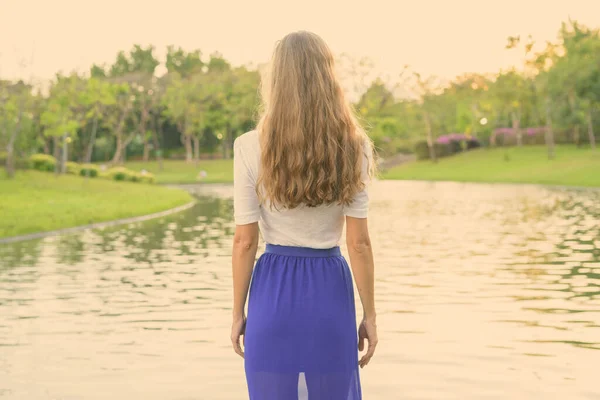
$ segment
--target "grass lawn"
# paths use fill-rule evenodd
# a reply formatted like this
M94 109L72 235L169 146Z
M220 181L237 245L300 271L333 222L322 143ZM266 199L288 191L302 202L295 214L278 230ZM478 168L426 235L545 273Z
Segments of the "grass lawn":
M600 149L594 154L591 149L579 149L574 146L565 145L556 147L556 156L554 160L548 160L546 146L532 146L473 150L463 154L441 159L437 164L427 161L421 161L400 165L389 170L383 174L382 179L421 180L477 182L529 183L555 185L600 187Z
M125 167L139 172L144 169L154 174L157 183L196 183L200 182L215 183L229 183L233 182L233 160L229 159L218 159L216 160L201 160L196 167L195 163L188 163L178 160L165 160L163 163L163 170L159 170L159 165L157 161L150 161L146 162L140 161L133 161L125 163ZM198 175L203 169L208 174L202 179L198 179Z
M118 182L104 179L92 178L87 181L82 177L67 175L57 177L52 173L33 171L18 171L14 179L7 179L5 173L0 171L0 237L6 237L70 227L93 223L149 214L169 209L189 202L193 199L186 191L154 185L126 182Z

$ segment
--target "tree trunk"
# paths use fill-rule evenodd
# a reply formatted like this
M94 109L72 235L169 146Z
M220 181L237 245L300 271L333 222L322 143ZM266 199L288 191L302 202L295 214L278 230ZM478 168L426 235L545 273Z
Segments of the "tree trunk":
M199 163L200 157L200 141L198 137L196 136L195 136L191 139L193 139L193 143L194 147L193 149L195 166L197 167Z
M592 111L588 111L587 119L588 125L588 134L590 145L593 151L595 151L596 147L595 137L593 128Z
M577 145L575 146L579 147L581 146L580 133L580 128L578 124L576 126L575 124L573 135L573 142Z
M44 154L50 154L49 140L48 139L44 137L43 139L44 149Z
M232 139L233 132L229 129L227 129L225 133L225 138L224 142L226 143L225 152L225 159L230 159L231 157L231 150L233 146Z
M119 164L124 165L126 161L126 157L127 147L129 142L127 140L123 145L123 147L121 153L121 158Z
M52 141L53 139L53 150L54 154L53 155L55 159L55 175L58 176L60 170L59 167L60 153L60 149L58 141L58 137L54 136L53 135Z
M68 156L68 151L67 134L63 134L62 139L63 143L62 148L61 167L60 169L62 174L64 174L67 172L66 169L66 164Z
M14 158L14 143L16 139L19 129L16 127L12 134L6 147L6 171L8 178L13 178L15 173Z
M14 162L14 148L13 143L9 143L7 146L6 163L5 168L6 166L6 171L8 178L13 178L15 173Z
M431 125L428 113L424 113L424 118L426 126L427 140L429 151L430 159L435 163L437 163L437 156L435 150Z
M153 130L153 136L154 146L156 154L156 157L159 163L159 170L163 172L163 160L162 151L159 144L159 132L162 132L162 130L160 122L156 123L155 121L155 128L157 128Z
M148 110L144 107L140 119L139 132L143 139L144 146L143 153L143 161L148 161L149 157L150 145L146 134L146 130L147 122L149 118L149 114Z
M122 135L119 133L117 133L116 136L117 139L115 152L113 156L113 158L111 162L113 164L117 164L121 162L122 158L123 145L122 144Z
M522 140L522 133L520 127L520 119L516 117L516 116L513 112L512 115L512 127L515 132L517 146L521 147L523 145Z
M113 155L112 163L114 164L122 162L124 149L129 143L133 137L131 134L129 139L124 141L123 138L123 131L125 127L126 118L128 114L132 104L128 104L126 108L123 111L115 130L115 135L117 139L117 144L114 156Z
M548 159L552 160L555 156L554 145L554 136L552 124L550 105L548 101L546 108L546 123L547 127L545 133L546 144L548 148Z
M132 133L126 138L124 140L122 134L117 134L117 141L116 150L111 163L116 164L124 164L126 160L126 155L127 147L133 139L135 135Z
M148 161L149 159L150 148L150 144L146 137L144 135L144 142L143 157L143 161Z
M92 156L93 152L93 148L95 144L95 140L97 132L98 122L98 118L96 117L93 122L92 129L90 136L89 142L86 149L86 153L84 158L84 162L86 163L90 163L91 161Z
M186 163L191 163L193 160L193 152L192 147L191 136L189 135L182 134L181 139L185 147L186 153Z
M6 171L8 178L13 178L15 173L14 156L14 145L19 134L21 129L22 117L23 111L21 110L18 115L18 119L17 123L12 132L9 138L6 148L7 155L6 156ZM8 130L8 128L5 129Z

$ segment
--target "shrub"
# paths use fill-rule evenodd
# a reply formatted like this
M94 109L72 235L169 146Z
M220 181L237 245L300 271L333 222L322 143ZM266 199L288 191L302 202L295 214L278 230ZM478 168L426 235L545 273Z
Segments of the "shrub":
M437 143L434 143L434 149L435 153L438 158L442 158L451 155L452 153L450 146L447 144L439 143L435 142Z
M124 167L116 167L109 170L108 173L109 178L114 180L121 181L141 182L148 183L154 183L154 176L150 173L147 172L141 173L128 169Z
M54 171L56 164L56 160L53 156L45 154L35 154L29 157L31 168L42 171Z
M463 151L462 142L457 140L452 140L447 144L449 155L459 153Z
M27 169L31 168L32 163L31 162L29 159L25 158L16 158L14 162L17 169ZM1 164L4 165L5 165L6 162L5 161Z
M137 174L139 173L133 171L129 171L127 178L129 181L134 182L140 182L141 180L141 174Z
M139 173L135 171L128 169L124 167L114 167L105 172L100 172L99 176L103 178L109 179L117 181L125 181L147 183L155 183L155 178L153 174L147 172Z
M30 158L23 158L18 156L17 154L13 153L14 166L18 169L27 169L31 168L31 163L29 159ZM7 152L0 152L0 168L2 168L6 165L7 157Z
M467 141L467 148L468 150L477 148L481 147L481 142L480 144L479 140L473 138Z
M96 177L99 175L100 169L99 167L93 164L84 164L80 166L79 174L82 176Z
M123 181L128 180L131 171L123 167L115 167L110 169L107 173L108 177L111 179L118 181Z
M155 178L153 174L147 172L143 174L140 173L140 182L145 183L151 184L155 183Z
M66 165L66 171L68 174L79 175L80 171L80 167L81 168L79 164L75 162L67 162Z
M420 141L416 143L415 148L415 153L418 160L425 160L430 158L429 155L429 150L428 143L425 141Z

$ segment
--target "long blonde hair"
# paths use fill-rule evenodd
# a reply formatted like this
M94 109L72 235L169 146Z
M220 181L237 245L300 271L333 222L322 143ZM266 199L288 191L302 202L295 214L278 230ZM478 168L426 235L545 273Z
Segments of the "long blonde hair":
M257 190L262 205L267 200L273 205L291 209L303 204L312 207L324 204L349 204L355 195L364 188L361 173L363 162L368 162L369 175L374 174L372 143L361 127L344 95L335 73L333 55L323 39L311 32L300 31L289 34L277 43L269 68L261 83L262 95L262 113L257 127L261 148L261 166L257 182Z

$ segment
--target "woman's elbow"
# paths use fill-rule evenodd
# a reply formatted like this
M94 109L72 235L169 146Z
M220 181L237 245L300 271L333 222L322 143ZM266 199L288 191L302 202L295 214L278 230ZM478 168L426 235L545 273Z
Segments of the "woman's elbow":
M361 235L358 237L352 238L348 238L347 242L347 246L349 250L355 252L359 254L363 254L368 253L371 249L371 241L369 235Z
M258 243L258 230L257 230L244 226L243 228L237 227L234 236L233 245L235 249L242 251L252 251L257 247Z

